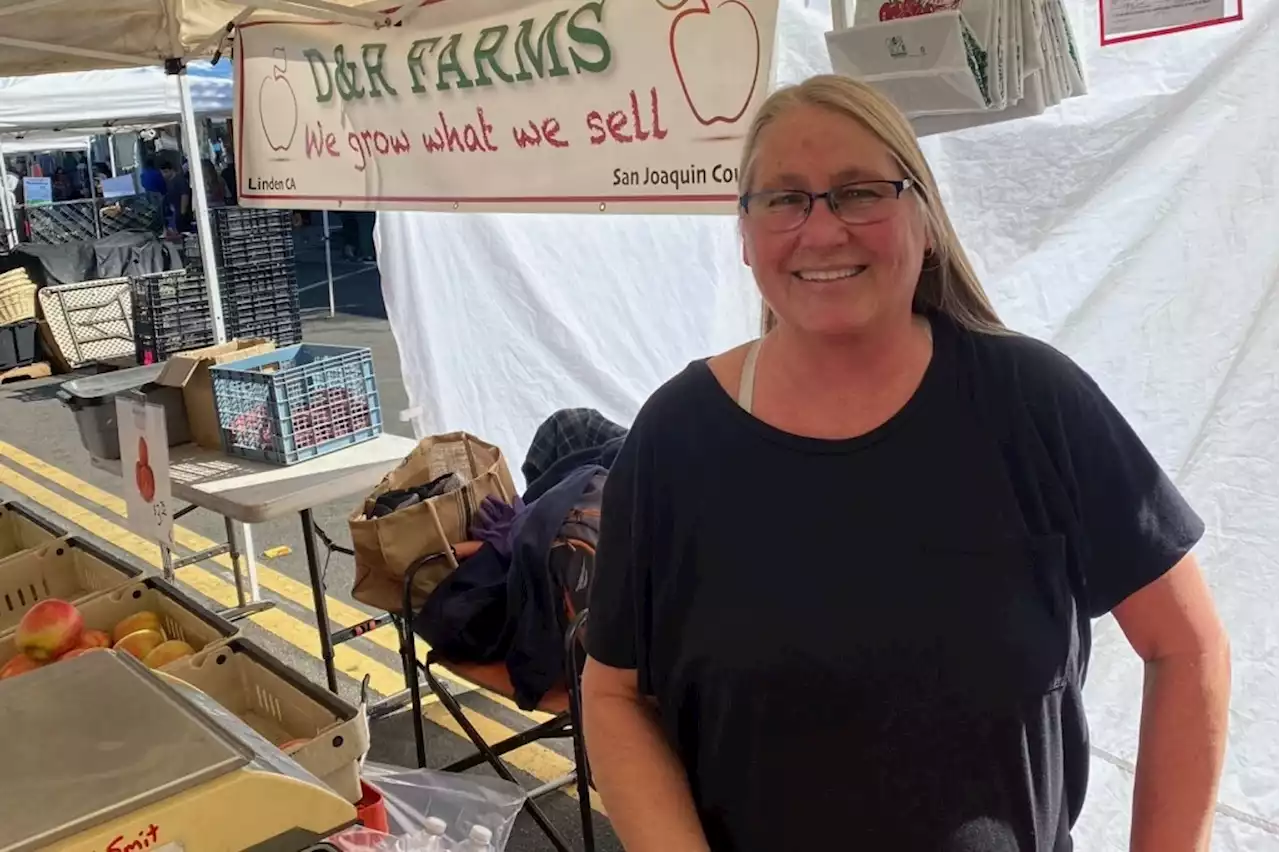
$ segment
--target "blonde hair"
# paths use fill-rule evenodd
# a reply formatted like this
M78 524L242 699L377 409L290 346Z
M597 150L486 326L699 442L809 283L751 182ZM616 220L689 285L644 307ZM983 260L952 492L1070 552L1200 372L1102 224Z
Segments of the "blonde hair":
M913 184L933 248L917 284L913 305L917 310L932 309L947 315L964 328L982 332L1004 332L1004 327L970 264L940 199L937 184L908 121L890 101L866 84L838 75L817 75L801 83L776 90L763 102L746 136L740 169L740 193L748 192L753 181L760 136L764 129L793 107L810 106L829 110L859 122L885 145ZM767 308L764 327L769 330L777 321Z

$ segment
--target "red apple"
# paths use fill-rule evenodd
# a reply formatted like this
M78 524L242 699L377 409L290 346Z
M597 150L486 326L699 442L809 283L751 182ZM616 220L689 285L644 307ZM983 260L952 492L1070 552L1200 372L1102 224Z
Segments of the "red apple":
M51 598L39 602L24 614L15 632L14 641L17 649L38 662L48 662L76 647L83 631L83 619L75 606L65 601Z
M57 661L69 660L93 652L109 650L99 646L93 646L91 647L79 647L75 648L63 655L59 657Z
M675 69L687 102L696 120L705 127L720 123L732 125L742 118L749 106L759 81L761 52L759 27L749 7L740 0L720 0L712 7L713 0L698 0L695 5L680 12L673 20L670 32L670 49ZM735 57L734 63L728 67L709 62L708 56ZM681 56L686 57L686 69L681 66Z
M3 667L0 667L0 680L2 680L40 668L44 664L34 660L23 654L18 654L5 663Z
M112 643L112 638L107 632L99 630L89 629L84 629L77 644L77 649L111 648Z

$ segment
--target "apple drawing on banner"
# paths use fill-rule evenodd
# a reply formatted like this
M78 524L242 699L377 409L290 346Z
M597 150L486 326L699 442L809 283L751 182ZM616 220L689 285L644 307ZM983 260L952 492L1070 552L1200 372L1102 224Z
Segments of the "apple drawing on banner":
M735 124L746 112L758 83L761 53L760 36L755 16L743 0L682 0L674 3L655 0L664 10L677 12L670 29L670 50L674 67L685 97L695 119L702 125ZM722 71L726 66L707 62L708 55L730 58L729 73Z
M296 135L298 115L298 106L295 93L286 75L287 61L284 48L278 47L272 50L277 61L273 62L272 75L263 79L259 89L259 112L262 129L268 144L273 151L286 151L290 149Z

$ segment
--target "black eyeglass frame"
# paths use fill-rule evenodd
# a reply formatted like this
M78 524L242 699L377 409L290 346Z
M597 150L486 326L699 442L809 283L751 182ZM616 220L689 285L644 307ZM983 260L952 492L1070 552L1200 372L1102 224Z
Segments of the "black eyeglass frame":
M801 227L809 218L817 201L823 199L831 213L846 224L852 224L839 215L833 194L849 187L863 186L871 184L888 184L895 188L894 200L900 199L903 192L919 185L912 177L895 180L871 180L853 181L838 185L820 193L813 193L798 189L778 189L747 193L739 196L739 207L744 218L749 218L748 206L752 198L775 193L792 193L805 196L808 200L804 214L795 225L780 230L787 231Z

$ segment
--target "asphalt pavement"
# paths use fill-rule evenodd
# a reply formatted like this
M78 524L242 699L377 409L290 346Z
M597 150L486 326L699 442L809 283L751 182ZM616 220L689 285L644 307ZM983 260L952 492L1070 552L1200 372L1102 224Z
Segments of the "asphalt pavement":
M19 501L103 543L120 557L153 571L157 566L155 551L124 530L122 490L118 477L93 467L81 442L72 413L55 398L59 384L75 376L63 376L0 385L0 499ZM306 341L370 347L374 360L386 431L412 437L412 429L396 415L408 407L396 344L387 321L376 264L344 261L336 250L332 259L336 313L330 318L323 245L317 226L297 232L298 275ZM318 684L324 682L298 518L292 517L252 527L263 597L276 603L275 609L240 622L243 630L277 657ZM389 625L345 644L338 660L341 695L357 701L361 677L369 674L373 700L403 685L394 629ZM512 704L464 687L460 699L488 740L527 728L546 717L517 711ZM552 781L572 768L572 751L567 740L528 745L508 757L527 789ZM425 706L428 767L441 767L472 752L460 729L437 701ZM351 599L352 558L340 554L324 559L330 614L336 627L354 624L375 612ZM406 766L414 765L411 718L407 710L374 722L369 760ZM224 558L177 571L183 589L219 608L231 602L231 574ZM179 547L181 555L225 538L222 518L198 509L178 522L190 547ZM357 495L313 509L316 523L339 544L350 545L346 520L361 498ZM578 801L557 791L539 800L556 826L580 849ZM521 814L508 847L511 852L531 852L552 847L526 813ZM621 848L599 811L595 819L596 849L606 852ZM268 559L261 554L282 546L291 551ZM493 774L486 766L472 772Z

